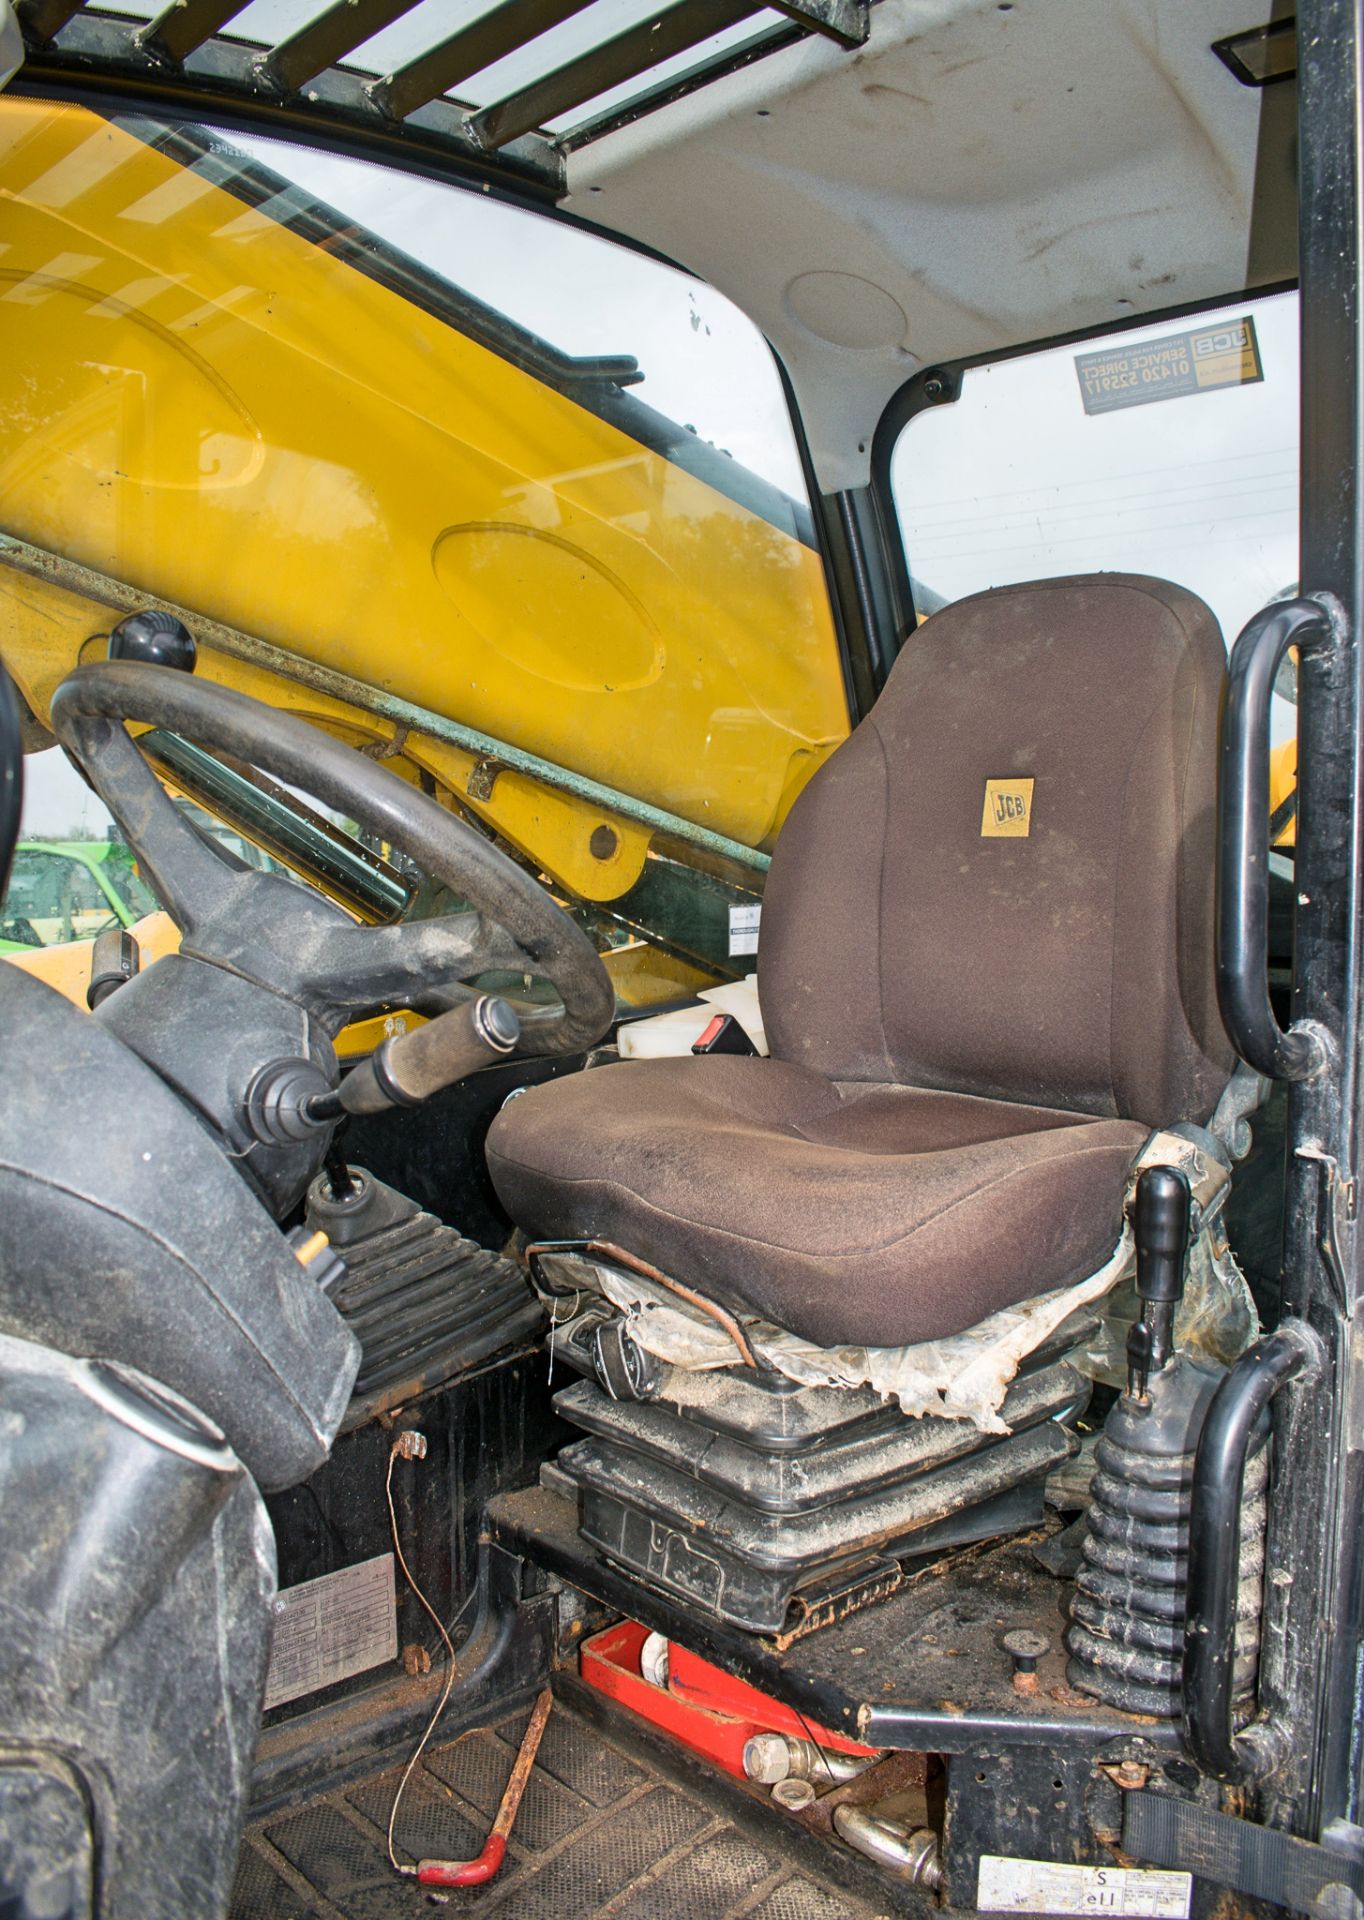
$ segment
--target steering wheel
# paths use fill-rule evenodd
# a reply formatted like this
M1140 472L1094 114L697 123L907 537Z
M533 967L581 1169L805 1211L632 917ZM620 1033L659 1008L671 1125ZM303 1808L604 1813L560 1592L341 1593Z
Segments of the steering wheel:
M307 723L245 696L167 666L111 660L77 669L60 685L52 701L52 725L119 824L158 896L183 933L180 950L300 1004L334 1037L350 1018L383 1005L410 1005L435 989L496 968L546 977L559 994L563 1010L522 1022L522 1054L581 1052L602 1036L615 1012L611 981L591 942L537 882L479 834L398 776ZM425 871L471 904L471 910L388 926L362 927L335 904L281 876L227 865L174 806L123 722L170 729L297 787L413 857Z

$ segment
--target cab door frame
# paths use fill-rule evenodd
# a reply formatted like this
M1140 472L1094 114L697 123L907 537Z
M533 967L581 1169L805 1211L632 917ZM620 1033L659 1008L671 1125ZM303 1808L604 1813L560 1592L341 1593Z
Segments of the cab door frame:
M1303 659L1299 676L1299 777L1293 1020L1314 1022L1326 1037L1330 1064L1289 1091L1282 1314L1304 1320L1321 1340L1326 1360L1319 1380L1290 1382L1275 1402L1276 1455L1268 1541L1260 1684L1261 1706L1287 1733L1283 1766L1264 1786L1261 1813L1267 1824L1363 1853L1359 1738L1364 1696L1364 1248L1359 1231L1361 954L1364 944L1361 844L1364 814L1360 629L1364 608L1364 487L1361 482L1364 323L1360 311L1364 164L1364 3L1360 0L1302 0L1298 8L1299 220L1302 347L1301 578L1304 591L1333 600L1336 646Z

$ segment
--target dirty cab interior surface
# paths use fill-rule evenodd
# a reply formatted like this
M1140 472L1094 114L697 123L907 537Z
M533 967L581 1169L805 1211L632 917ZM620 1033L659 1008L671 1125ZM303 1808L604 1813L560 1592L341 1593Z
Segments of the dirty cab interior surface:
M0 925L0 1526L27 1545L0 1568L0 1911L26 1916L402 1916L439 1901L521 1915L827 1918L900 1912L1353 1913L1364 1893L1356 1758L1353 1405L1357 442L1357 7L1106 1L831 0L749 3L21 0L0 22L0 866L96 846L121 891L95 916L16 869Z

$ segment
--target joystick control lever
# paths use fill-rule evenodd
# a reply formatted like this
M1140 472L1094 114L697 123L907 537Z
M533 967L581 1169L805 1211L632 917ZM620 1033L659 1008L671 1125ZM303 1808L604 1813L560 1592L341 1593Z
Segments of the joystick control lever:
M414 1106L478 1068L510 1055L520 1039L520 1021L508 1002L492 995L481 995L445 1011L425 1025L384 1040L372 1055L346 1075L335 1097L335 1112L330 1098L312 1103L318 1117L335 1118L342 1113L375 1113L393 1106Z
M374 1114L395 1106L413 1107L478 1068L506 1058L518 1043L521 1030L517 1014L505 1000L487 994L465 1000L419 1028L389 1037L334 1088L316 1061L303 1058L277 1060L258 1070L246 1092L243 1117L253 1138L269 1146L309 1139L350 1114Z
M1148 1167L1137 1180L1134 1208L1134 1233L1136 1253L1136 1287L1142 1304L1140 1318L1132 1324L1127 1337L1128 1397L1140 1401L1146 1399L1148 1378L1168 1365L1173 1349L1174 1312L1182 1295L1191 1236L1192 1199L1187 1177L1178 1169L1166 1166Z

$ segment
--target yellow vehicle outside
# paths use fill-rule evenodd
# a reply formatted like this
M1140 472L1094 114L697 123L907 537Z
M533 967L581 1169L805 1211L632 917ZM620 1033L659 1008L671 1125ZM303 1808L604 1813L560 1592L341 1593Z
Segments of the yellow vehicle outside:
M811 546L230 190L213 165L192 166L83 109L0 102L0 186L7 244L0 258L0 530L0 649L35 714L44 718L54 687L118 617L109 584L185 611L200 643L200 673L302 714L478 815L574 895L609 902L638 881L654 837L650 824L423 731L408 709L451 719L753 849L770 846L796 792L849 727L842 670L819 557ZM360 682L358 698L306 684L316 666ZM253 656L241 637L271 643Z

